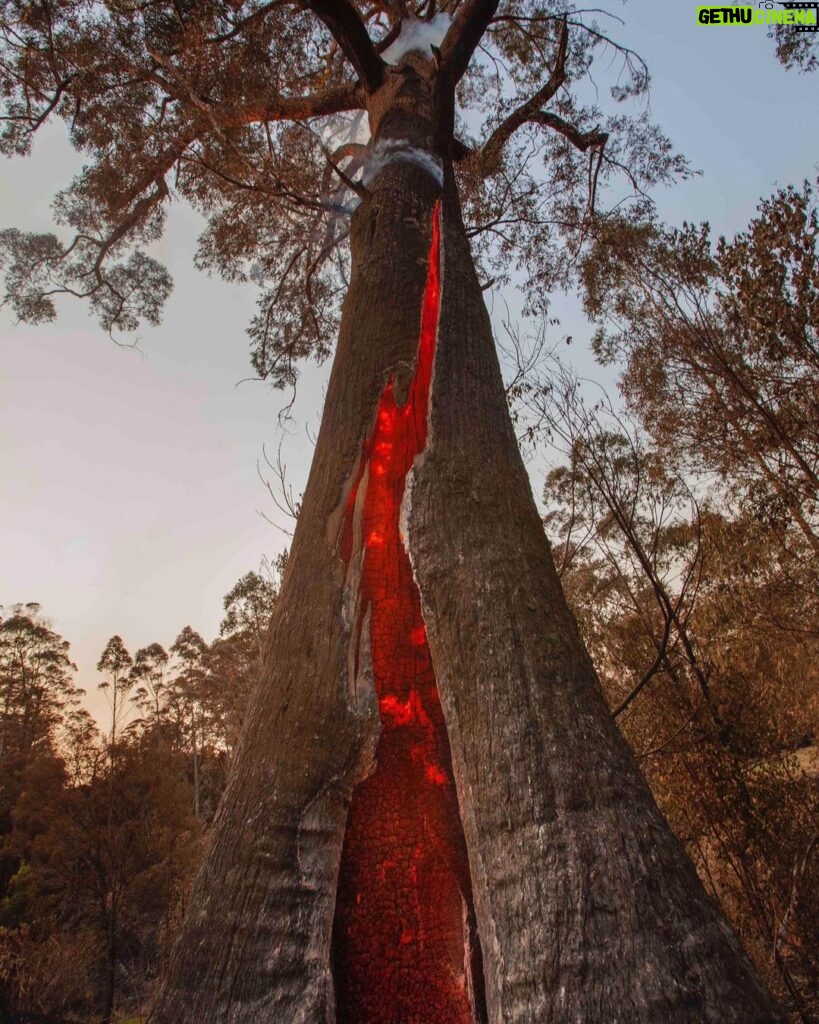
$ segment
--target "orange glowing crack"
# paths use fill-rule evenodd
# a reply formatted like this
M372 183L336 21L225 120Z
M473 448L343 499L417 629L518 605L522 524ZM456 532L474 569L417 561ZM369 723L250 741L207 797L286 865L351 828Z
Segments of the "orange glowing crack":
M426 444L429 397L440 301L440 209L436 204L415 374L404 406L396 405L392 378L382 393L372 433L365 442L361 469L346 506L340 546L345 564L352 558L354 508L365 470L369 468L361 513L365 549L360 586L362 616L369 606L372 670L381 718L376 770L354 790L342 854L333 935L333 958L338 1024L476 1024L468 992L481 984L469 976L477 961L469 951L466 922L474 917L468 864L453 775L449 744L421 611L419 594L398 528L406 475Z

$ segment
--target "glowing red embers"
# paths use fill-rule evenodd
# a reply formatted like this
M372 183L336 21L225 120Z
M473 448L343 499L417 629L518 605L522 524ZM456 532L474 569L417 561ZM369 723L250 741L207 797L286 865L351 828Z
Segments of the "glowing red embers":
M340 546L346 562L351 556L353 515L359 486L363 486L362 534L365 551L360 587L362 610L369 606L372 667L381 718L376 770L353 794L341 862L333 940L338 1024L474 1024L470 993L476 958L468 937L474 917L465 842L457 802L448 740L411 565L399 535L399 516L406 475L426 442L428 405L439 308L439 211L436 207L415 374L405 406L397 406L391 380L382 394L373 430L365 445L361 475L349 498Z

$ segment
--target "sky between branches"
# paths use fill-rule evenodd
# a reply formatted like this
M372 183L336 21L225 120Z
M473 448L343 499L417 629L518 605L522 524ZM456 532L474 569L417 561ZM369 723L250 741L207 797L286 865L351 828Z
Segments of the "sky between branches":
M262 487L255 469L264 445L274 456L279 444L295 491L303 489L312 451L307 432L317 429L327 368L303 367L295 422L283 436L276 420L283 396L256 382L236 383L250 376L246 327L254 311L255 289L208 278L192 269L191 257L201 222L177 203L156 253L173 274L175 285L161 328L141 331L139 353L116 349L76 301L62 302L58 321L38 328L15 326L9 311L0 311L0 604L36 600L68 641L94 711L102 711L94 665L109 636L120 632L131 650L157 640L167 646L186 622L211 639L221 616L221 598L240 575L286 545L288 538L264 520L257 509L289 528ZM759 198L780 185L811 176L819 161L816 122L819 75L802 76L778 66L764 28L729 31L696 25L696 4L634 0L609 8L626 22L611 25L612 34L646 58L653 76L651 115L703 175L656 196L662 216L672 221L709 219L716 232L733 232L747 223ZM31 158L4 163L0 172L0 227L50 230L50 199L81 163L57 127L37 141ZM607 380L591 361L585 343L589 333L574 301L557 299L554 308L563 321L554 338L570 333L576 342L568 352L579 372ZM498 324L504 304L494 302Z

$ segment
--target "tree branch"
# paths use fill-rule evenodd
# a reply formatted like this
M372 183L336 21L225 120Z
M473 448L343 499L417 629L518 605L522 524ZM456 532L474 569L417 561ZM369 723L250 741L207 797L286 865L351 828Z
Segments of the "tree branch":
M374 92L381 86L384 76L384 65L376 50L364 24L354 6L347 0L306 0L306 7L314 12L330 31L355 70L368 93Z
M595 129L587 132L582 132L574 125L555 114L544 111L540 111L530 117L529 122L540 124L551 128L568 139L575 147L584 152L594 146L604 146L608 139L608 133L599 129Z
M217 120L222 127L236 127L249 124L283 120L301 121L312 117L323 116L365 108L366 104L365 89L357 82L342 88L315 94L310 94L297 97L276 97L256 103L249 103L215 112Z
M657 649L656 658L637 683L628 694L611 712L613 718L616 718L625 711L660 670L666 658L669 644L672 622L668 617L665 621L662 639Z
M204 42L212 44L219 44L233 38L242 33L245 29L259 21L264 19L269 12L281 4L282 0L272 0L256 10L248 16L234 23L229 31L219 35L205 38Z
M591 164L589 170L589 198L588 211L592 214L604 147L608 139L608 133L598 128L585 132L558 115L540 108L552 98L566 81L565 63L567 54L569 23L564 16L561 26L554 66L548 80L543 87L506 117L490 136L478 155L480 172L485 177L498 171L504 147L513 134L524 124L540 124L561 134L583 153L594 148L599 150L598 159Z
M153 180L155 187L153 191L140 197L129 212L100 244L100 249L92 270L100 283L102 283L101 270L102 264L109 251L136 226L144 221L153 209L161 202L169 197L169 190L164 177L165 169L161 168Z
M459 9L441 45L440 52L440 75L454 87L466 71L473 54L494 16L497 9L499 0L469 0Z
M495 130L485 144L480 154L481 164L484 169L484 174L490 173L497 168L504 145L516 130L523 124L532 120L534 115L538 114L543 106L551 100L566 80L565 67L568 43L568 23L564 17L561 24L555 61L548 81L528 100L515 109Z
M204 113L215 128L227 128L272 121L289 120L297 121L361 108L365 106L364 90L358 82L322 92L293 97L275 96L242 104L217 107L201 97L172 61L162 54L153 50L148 50L150 57L167 73L165 77L154 76L154 80L170 95Z

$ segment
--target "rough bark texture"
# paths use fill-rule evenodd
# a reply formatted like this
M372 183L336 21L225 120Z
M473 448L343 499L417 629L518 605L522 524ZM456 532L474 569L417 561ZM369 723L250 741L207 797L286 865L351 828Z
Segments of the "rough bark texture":
M414 374L406 395L399 396L392 378L381 395L372 432L365 445L357 479L348 496L340 547L347 570L357 629L351 638L354 657L349 680L351 691L358 691L356 660L369 653L369 665L363 680L375 690L381 723L375 770L353 792L342 853L336 901L332 954L338 1024L412 1024L474 1024L484 1022L483 979L465 839L458 804L447 733L421 610L420 596L401 535L400 516L407 475L426 444L429 398L438 321L440 289L440 203L436 205Z
M449 175L443 214L443 292L431 398L430 434L404 499L404 521L449 736L483 954L488 1018L491 1023L680 1024L691 1022L766 1024L783 1021L662 817L613 723L561 592L508 417L491 332ZM264 674L178 944L151 1019L154 1024L331 1024L335 1017L330 951L339 864L352 790L371 772L379 731L378 708L368 674L367 628L359 644L355 572L348 573L338 547L344 512L382 391L392 375L400 396L413 374L437 183L429 171L404 158L385 166L352 221L353 272L317 447L282 592L270 631ZM429 105L415 103L410 93L425 86L421 72L398 87L390 71L374 119L390 137L427 145Z
M354 267L318 443L283 587L269 635L265 669L231 778L214 824L212 847L196 883L178 945L151 1019L154 1024L238 1024L321 1022L334 1020L330 949L338 868L351 790L371 769L379 728L375 698L357 700L348 688L348 654L355 624L344 601L345 568L337 546L344 507L380 395L391 374L406 385L413 371L430 238L432 209L439 189L426 171L409 163L395 163L383 171L368 203L356 212L353 228Z
M594 672L563 596L509 420L491 329L461 223L453 186L445 198L442 305L433 384L429 443L415 470L407 501L409 543L447 723L470 860L491 1022L609 1022L667 1024L690 1022L771 1022L784 1020L658 810L604 703Z

